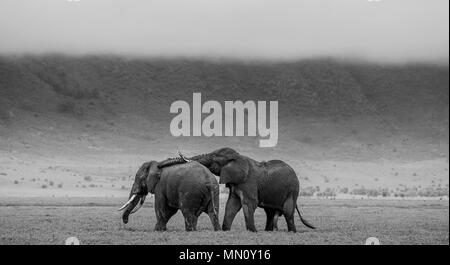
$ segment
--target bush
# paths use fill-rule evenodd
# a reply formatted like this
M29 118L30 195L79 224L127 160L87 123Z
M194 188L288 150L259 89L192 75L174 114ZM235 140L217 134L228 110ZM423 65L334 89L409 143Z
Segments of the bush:
M6 109L1 106L1 103L0 105L0 121L4 121L5 123L9 123L11 118L9 113Z
M350 190L346 187L345 187L341 189L340 192L340 193L347 194L349 191Z
M367 195L367 189L362 186L363 187L353 189L351 192L351 194L356 195Z
M58 112L62 113L66 113L75 114L75 103L72 101L66 101L64 102L59 104L58 107Z
M377 197L379 193L378 192L376 189L370 189L367 191L367 195L370 197Z
M91 176L85 176L84 179L85 181L89 182L93 180Z
M382 197L389 197L390 195L390 193L388 189L382 189L381 192Z
M322 192L318 192L317 195L317 196L322 197L335 197L336 195L336 193L334 189L328 188L326 190Z
M316 188L314 187L305 187L307 188L300 189L299 196L305 197L309 197L313 196L316 191Z

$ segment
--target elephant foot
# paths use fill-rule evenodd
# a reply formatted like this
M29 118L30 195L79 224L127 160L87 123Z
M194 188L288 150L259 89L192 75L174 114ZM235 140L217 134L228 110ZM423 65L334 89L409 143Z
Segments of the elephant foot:
M247 230L251 232L257 232L256 228L254 227L247 227Z
M166 226L158 225L156 225L155 230L155 231L160 232L166 231L167 230Z
M296 233L297 231L295 225L294 227L290 227L288 228L288 232Z

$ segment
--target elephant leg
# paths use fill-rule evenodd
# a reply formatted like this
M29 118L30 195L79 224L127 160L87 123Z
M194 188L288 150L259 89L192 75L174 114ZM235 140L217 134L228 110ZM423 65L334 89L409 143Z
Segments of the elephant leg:
M273 231L274 227L274 219L275 211L272 209L266 208L264 209L267 217L266 222L266 224L265 231Z
M254 222L254 213L256 209L257 205L257 203L250 199L245 195L243 191L238 191L239 198L240 198L244 214L246 225L247 230L251 231L252 232L257 232L256 229Z
M292 197L289 197L285 202L283 206L283 214L285 217L289 233L290 232L296 232L296 228L294 218L295 209L295 205L294 201Z
M155 231L165 231L167 230L166 225L169 220L177 211L177 210L178 209L167 206L165 208L161 209L157 209L155 208L157 220L157 222L155 226Z
M194 213L190 211L183 211L183 215L185 220L185 230L188 231L196 231L197 227L197 224L198 216Z
M223 231L227 231L230 230L233 221L238 211L241 209L242 205L239 197L238 197L234 194L230 193L226 205L225 212L222 229Z
M256 209L256 208L255 204L247 202L248 203L243 203L242 208L243 208L246 225L247 230L251 231L252 232L257 232L256 229L254 222L254 213Z
M281 214L279 211L275 211L273 221L273 227L275 231L278 231L278 219Z

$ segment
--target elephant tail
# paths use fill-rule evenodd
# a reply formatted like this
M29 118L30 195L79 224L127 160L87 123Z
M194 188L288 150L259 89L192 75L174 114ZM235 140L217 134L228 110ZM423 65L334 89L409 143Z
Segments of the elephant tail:
M215 200L216 196L219 192L218 189L218 185L214 185L214 182L210 179L208 179L209 184L208 182L207 186L210 191L211 198L211 202L213 209L214 212L217 216L218 214L218 209L219 205L214 205L216 204Z
M215 201L215 197L214 188L211 184L210 188L211 196L211 200L214 213L215 214L217 215L218 214L216 208Z
M315 228L314 226L304 219L302 217L299 210L298 205L296 205L296 209L298 214L299 214L300 219L304 225L312 229L316 229Z

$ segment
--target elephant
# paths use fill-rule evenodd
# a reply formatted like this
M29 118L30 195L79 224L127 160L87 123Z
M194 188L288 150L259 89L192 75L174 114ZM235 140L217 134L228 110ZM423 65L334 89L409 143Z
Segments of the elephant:
M219 184L225 184L229 189L229 195L226 205L222 229L224 231L230 230L233 220L242 207L244 213L246 229L250 231L256 232L254 221L254 213L257 207L263 208L267 217L265 231L272 231L277 228L277 217L283 215L287 223L288 231L297 232L294 220L295 211L296 209L303 224L312 229L316 228L305 220L301 215L297 205L297 200L299 193L299 181L294 170L287 164L280 160L274 160L259 162L251 158L242 155L231 148L225 147L209 153L188 158L181 154L180 155L185 162L196 161L207 167L212 173L220 177Z
M130 192L129 199L118 211L124 210L122 216L123 223L127 225L129 215L137 211L143 204L148 193L154 194L155 200L155 210L157 221L155 228L156 231L167 231L166 225L170 218L180 209L185 219L185 231L195 231L197 227L197 220L201 213L205 212L209 217L215 231L221 230L218 216L219 212L219 185L215 177L206 167L199 163L194 161L189 163L177 164L180 159L168 159L161 162L154 161L146 162L141 166L137 172Z

